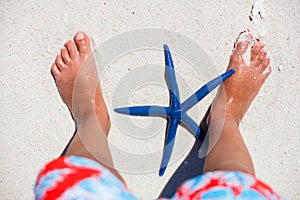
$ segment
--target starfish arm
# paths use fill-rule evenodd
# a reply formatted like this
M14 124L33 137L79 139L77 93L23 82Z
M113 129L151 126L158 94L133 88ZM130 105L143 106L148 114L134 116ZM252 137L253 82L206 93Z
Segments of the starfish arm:
M115 108L114 111L121 114L133 115L142 116L158 116L167 117L170 112L168 107L154 106L132 106L134 107L129 107Z
M174 144L176 133L179 121L178 119L174 118L170 118L170 120L168 124L167 131L164 148L162 160L159 172L160 177L161 176L163 176L171 156Z
M224 81L228 78L234 73L234 69L230 69L230 70L212 80L203 86L191 96L186 100L182 103L182 111L187 111L197 103L209 93Z
M165 76L166 80L170 95L171 102L169 103L171 104L170 106L175 108L179 108L180 104L180 100L179 91L176 79L174 66L173 63L171 53L167 45L165 43L163 47L164 47L165 65Z
M181 121L184 125L185 126L192 132L194 136L202 142L204 141L205 134L202 133L199 125L191 118L185 113L183 115L182 113Z

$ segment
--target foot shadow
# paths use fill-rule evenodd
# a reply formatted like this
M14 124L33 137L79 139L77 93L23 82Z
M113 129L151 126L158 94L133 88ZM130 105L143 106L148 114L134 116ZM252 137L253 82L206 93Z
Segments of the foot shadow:
M169 180L167 184L166 184L159 197L160 198L169 198L173 196L176 192L177 188L185 181L191 178L201 175L203 172L203 167L205 159L205 157L200 159L198 156L198 151L201 146L201 144L199 140L195 140L194 144L190 152L186 158L180 165Z
M75 136L76 132L77 131L75 131L72 136L70 140L69 140L67 144L60 155L60 157L63 156L65 156L68 149L71 143Z

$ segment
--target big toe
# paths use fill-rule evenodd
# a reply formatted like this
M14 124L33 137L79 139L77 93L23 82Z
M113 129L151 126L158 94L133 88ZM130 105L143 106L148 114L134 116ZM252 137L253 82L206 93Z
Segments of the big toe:
M242 56L246 51L249 45L253 40L253 35L251 33L247 32L242 32L239 36L235 45L235 47L233 53L234 56Z
M241 64L241 63L244 64L244 60L242 56L246 51L249 46L249 45L253 40L253 36L251 33L247 32L242 32L239 36L235 44L232 54L230 58L230 63L229 68L233 67L230 65L234 65L237 66Z
M85 56L89 54L91 52L90 45L90 40L88 36L85 32L79 31L81 32L76 33L74 37L74 41L79 53L81 56Z

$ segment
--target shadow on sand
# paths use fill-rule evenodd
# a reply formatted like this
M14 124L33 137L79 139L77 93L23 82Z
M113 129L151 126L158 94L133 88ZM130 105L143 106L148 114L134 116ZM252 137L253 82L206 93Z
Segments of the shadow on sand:
M199 140L195 140L194 144L190 152L186 158L180 165L174 173L162 191L159 197L162 198L168 198L172 197L175 193L177 189L182 183L188 179L201 175L203 173L203 169L205 158L199 158L198 155L198 150L199 150L201 146L201 142Z

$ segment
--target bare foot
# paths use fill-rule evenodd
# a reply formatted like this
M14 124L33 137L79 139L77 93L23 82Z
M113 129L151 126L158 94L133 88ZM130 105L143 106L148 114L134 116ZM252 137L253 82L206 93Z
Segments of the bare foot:
M70 40L66 42L60 53L57 57L51 68L51 72L54 77L58 90L63 101L68 107L77 125L91 116L96 114L99 123L104 132L108 134L110 127L110 121L107 109L103 98L95 63L94 57L91 51L89 38L85 32L78 32L74 37L74 42Z
M270 60L267 49L264 44L260 41L256 42L252 48L251 51L250 65L248 67L245 63L243 56L250 44L253 40L253 36L247 32L241 35L239 40L231 56L229 64L227 70L234 68L235 72L231 77L224 82L224 87L220 87L218 94L212 107L210 119L214 118L218 118L222 115L228 117L232 117L239 125L239 123L248 109L251 103L259 91L268 76L271 72L271 67L269 66Z

